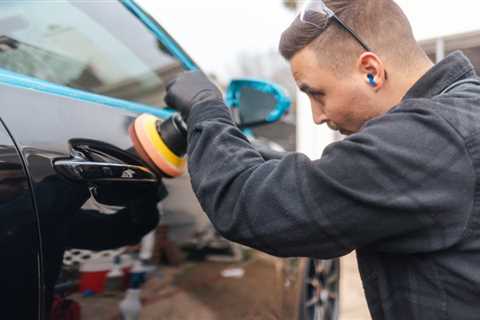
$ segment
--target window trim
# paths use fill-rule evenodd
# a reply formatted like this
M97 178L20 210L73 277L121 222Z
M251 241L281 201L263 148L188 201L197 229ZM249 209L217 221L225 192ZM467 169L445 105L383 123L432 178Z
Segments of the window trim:
M132 0L121 0L121 3L136 17L155 35L158 40L162 42L169 51L183 64L185 68L189 70L194 70L199 68L194 61L180 48L179 44L175 42L171 36L150 16L138 5Z
M96 103L107 106L126 110L138 113L149 113L164 119L169 118L175 111L171 109L162 109L152 106L138 103L130 101L97 94L56 84L43 80L27 76L0 68L0 84L8 85L42 92L54 95L58 95L83 101Z

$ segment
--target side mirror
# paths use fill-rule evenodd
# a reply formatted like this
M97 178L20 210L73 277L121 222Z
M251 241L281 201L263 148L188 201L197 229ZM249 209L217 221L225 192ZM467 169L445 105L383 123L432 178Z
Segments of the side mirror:
M279 120L286 114L289 109L291 104L291 100L282 88L272 83L265 81L246 79L237 79L231 81L227 88L226 95L226 103L232 110L235 119L240 128L250 128L265 124L273 123Z

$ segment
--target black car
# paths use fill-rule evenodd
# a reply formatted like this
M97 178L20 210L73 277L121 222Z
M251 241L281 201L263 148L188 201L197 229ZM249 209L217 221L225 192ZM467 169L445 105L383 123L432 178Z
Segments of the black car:
M335 319L338 313L338 288L339 266L337 260L279 259L228 242L217 235L203 214L190 188L188 175L168 180L137 154L128 131L133 121L144 112L164 120L173 113L164 104L165 85L181 72L199 68L167 32L133 1L60 1L0 1L0 95L2 103L0 114L0 236L1 254L0 271L2 319L69 319L67 313L58 313L56 307L74 303L84 319L111 319L118 315L118 304L124 297L123 293L109 294L88 285L94 272L84 266L98 258L113 268L115 257L128 256L137 257L146 247L149 252L143 262L154 270L142 286L143 302L142 319L191 319L268 317L314 319ZM239 80L231 83L227 90L227 99L242 128L275 122L286 112L288 100L276 85L252 80ZM152 230L149 245L130 247L140 242ZM267 147L252 137L268 158Z

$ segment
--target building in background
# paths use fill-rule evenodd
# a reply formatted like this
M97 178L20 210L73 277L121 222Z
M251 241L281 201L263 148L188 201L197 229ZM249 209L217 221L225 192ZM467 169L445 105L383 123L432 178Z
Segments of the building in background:
M473 31L429 39L418 41L421 46L427 53L430 58L433 62L438 62L455 50L461 50L471 61L476 69L477 73L480 71L480 30L478 31Z

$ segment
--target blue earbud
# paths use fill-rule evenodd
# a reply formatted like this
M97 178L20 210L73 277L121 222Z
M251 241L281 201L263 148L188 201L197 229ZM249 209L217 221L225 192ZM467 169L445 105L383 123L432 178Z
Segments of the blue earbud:
M367 77L370 85L374 87L378 86L377 85L376 81L375 80L373 75L372 74L368 74Z

